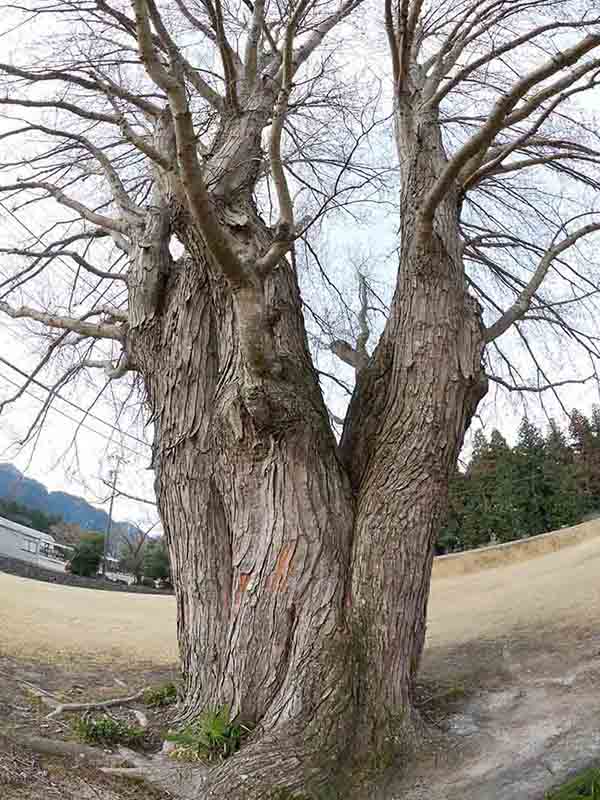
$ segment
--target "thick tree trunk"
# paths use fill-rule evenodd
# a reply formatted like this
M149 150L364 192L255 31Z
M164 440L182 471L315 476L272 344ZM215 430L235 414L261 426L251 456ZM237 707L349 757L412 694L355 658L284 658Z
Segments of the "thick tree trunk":
M267 798L272 787L311 794L339 772L346 754L359 755L370 763L414 728L412 692L423 646L433 544L447 505L447 485L468 423L484 390L481 365L483 342L478 310L465 289L458 230L458 198L450 196L438 213L434 231L422 236L416 209L444 162L442 143L431 126L429 151L413 138L404 169L402 249L398 281L387 329L371 361L360 373L340 447L335 442L308 349L296 276L287 262L251 284L232 290L214 265L200 235L168 181L139 241L130 276L130 355L144 377L156 435L154 462L158 500L172 559L178 607L178 632L185 692L179 720L183 725L208 709L228 705L233 716L257 728L242 752L213 771L203 789L205 797ZM239 192L217 202L220 217L249 259L264 251L270 236L247 196ZM172 231L184 245L186 257L173 264L167 246Z
M466 429L487 386L482 366L483 334L479 308L466 290L458 225L459 200L456 192L450 193L438 211L434 230L423 234L418 213L422 200L443 168L445 157L435 118L419 126L418 136L399 125L403 166L401 256L396 289L386 330L369 366L360 375L347 418L341 449L353 482L357 505L352 554L351 619L362 647L358 681L361 724L360 748L369 742L377 749L393 744L413 730L413 690L425 641L427 604L435 540L447 512L449 478L455 466Z
M180 723L192 720L205 710L226 705L243 723L259 726L260 747L249 748L244 791L251 797L253 771L258 771L264 789L266 763L274 759L279 768L266 777L275 785L302 785L310 775L325 776L328 752L338 758L340 745L351 734L351 674L343 605L347 585L354 509L348 476L342 466L307 347L296 277L286 263L274 271L259 288L259 317L255 329L240 324L239 304L247 311L247 298L238 298L214 275L202 241L187 219L177 229L188 256L168 271L160 314L140 315L139 327L131 332L136 362L145 378L156 434L154 461L158 502L172 558L178 609L178 633L185 692ZM223 778L215 777L215 798L221 780L231 785L232 778L226 766ZM260 329L266 312L269 330ZM147 237L144 258L151 261ZM264 235L256 220L255 237ZM298 752L306 761L299 770Z
M414 686L425 640L427 603L435 540L446 515L449 476L455 468L464 433L484 389L480 371L482 340L477 314L464 290L456 287L449 273L436 270L430 277L418 276L408 259L404 262L397 295L398 318L382 343L374 366L359 380L358 404L368 404L375 417L370 424L355 405L343 444L358 496L352 557L351 618L362 647L358 683L364 736L377 748L411 731ZM362 440L368 431L366 450L358 459L352 448L353 437Z

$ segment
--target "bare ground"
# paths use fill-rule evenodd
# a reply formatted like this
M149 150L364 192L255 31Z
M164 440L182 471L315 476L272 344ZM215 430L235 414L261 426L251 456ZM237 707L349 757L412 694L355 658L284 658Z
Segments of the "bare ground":
M433 735L427 751L385 793L386 800L513 800L542 798L547 789L600 754L600 523L597 538L532 560L464 576L434 580L430 605L428 645L422 676L422 708L432 724ZM60 737L61 728L43 729L44 717L34 710L26 683L40 686L74 700L81 694L103 697L160 681L176 658L174 598L112 594L39 583L0 574L0 696L2 725ZM54 762L0 748L0 786L8 774L37 769L37 781L12 784L1 793L8 798L52 797L52 777L62 770L63 798L88 796L85 781L96 787L94 797L109 800L150 795L132 794L132 783L98 774L79 764L82 776Z
M59 702L84 702L125 696L142 687L162 684L175 678L176 672L173 668L134 666L131 670L124 664L108 666L85 661L82 657L73 662L56 664L4 655L0 655L0 790L3 800L36 800L43 798L64 800L168 800L168 795L138 783L103 773L96 762L77 753L69 756L45 754L41 755L28 747L14 742L33 736L79 748L72 724L74 714L48 719L49 708L39 699L40 688ZM135 717L129 709L117 709L117 717L135 724ZM152 724L159 728L163 723L163 714L146 710ZM106 757L105 752L99 751L99 761Z

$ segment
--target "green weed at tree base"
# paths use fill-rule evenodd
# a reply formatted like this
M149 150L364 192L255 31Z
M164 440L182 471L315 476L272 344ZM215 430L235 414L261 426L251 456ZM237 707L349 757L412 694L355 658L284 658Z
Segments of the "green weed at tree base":
M250 732L250 728L238 722L231 720L229 707L224 706L219 709L205 711L198 719L178 732L170 734L165 738L176 746L171 756L178 760L184 760L211 761L222 760L229 757L239 750L243 737Z
M177 687L172 683L168 683L158 687L147 689L143 697L145 705L151 708L157 708L172 705L177 701Z
M141 744L146 733L142 728L134 727L106 715L105 715L99 718L79 717L73 722L73 729L77 736L82 742L93 745L110 746L122 745L133 747Z
M549 792L546 796L546 800L600 800L600 769L596 768L586 771L567 783L561 788Z

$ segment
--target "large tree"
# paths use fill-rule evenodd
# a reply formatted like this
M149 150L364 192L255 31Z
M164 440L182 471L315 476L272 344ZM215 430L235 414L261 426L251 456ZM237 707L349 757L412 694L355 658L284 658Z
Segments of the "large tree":
M4 287L16 297L24 281L66 259L77 274L97 279L101 292L75 316L71 296L58 309L2 300L0 310L58 332L39 368L68 344L75 359L55 388L84 371L103 366L112 380L134 371L141 378L153 427L156 492L175 577L184 696L180 721L222 705L256 731L238 755L210 771L202 790L204 798L282 796L273 791L316 793L351 756L373 759L412 740L418 727L412 696L424 644L433 545L446 511L448 483L470 421L487 389L486 370L509 389L542 391L556 386L532 333L541 325L570 336L588 357L598 356L595 338L569 312L589 313L598 287L584 242L600 225L593 212L600 152L580 100L596 90L600 68L600 22L593 3L573 0L388 0L381 10L392 58L393 125L401 178L399 266L385 325L375 350L368 347L373 326L370 289L361 278L354 340L332 338L330 349L356 371L356 382L338 443L308 345L294 244L311 222L381 175L354 156L373 124L360 115L364 94L347 86L354 73L331 42L352 44L356 19L376 37L372 8L357 1L156 0L26 0L20 25L55 27L52 38L0 65L7 87L0 103L20 109L11 133L29 137L9 166L20 174L0 189L21 204L52 200L69 216L55 216L42 241L6 246L6 256L23 258ZM519 358L518 342L537 367L532 383ZM498 339L512 329L517 342L500 350Z

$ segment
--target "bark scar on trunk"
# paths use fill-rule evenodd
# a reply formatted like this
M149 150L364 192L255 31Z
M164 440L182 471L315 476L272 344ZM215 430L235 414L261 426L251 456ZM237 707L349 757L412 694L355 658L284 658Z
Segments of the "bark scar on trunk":
M278 556L274 571L268 578L267 585L268 589L275 592L279 591L286 582L290 569L291 562L296 549L296 542L290 542L283 545Z
M252 573L240 573L239 578L238 587L235 594L234 605L234 612L237 614L241 606L243 596L246 591L248 585L252 576Z

